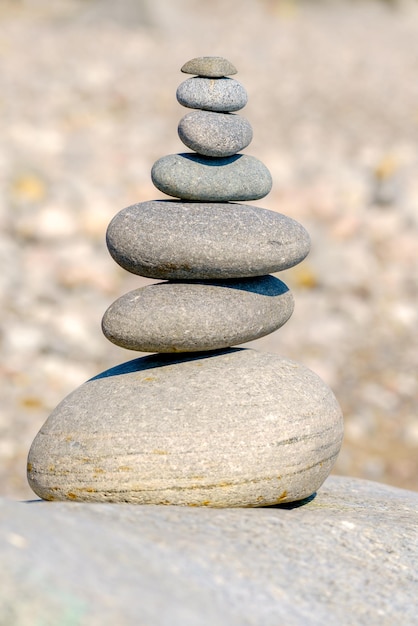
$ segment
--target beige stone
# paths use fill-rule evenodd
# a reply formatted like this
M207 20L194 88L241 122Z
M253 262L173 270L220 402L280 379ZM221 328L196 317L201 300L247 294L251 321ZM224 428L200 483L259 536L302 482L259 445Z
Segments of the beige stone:
M28 459L28 479L33 490L43 499L223 507L253 507L300 500L309 496L319 488L330 472L340 449L342 437L342 414L333 393L317 375L303 366L279 356L252 350L231 349L223 351L190 356L155 355L134 360L102 373L84 384L62 401L48 419L33 442Z

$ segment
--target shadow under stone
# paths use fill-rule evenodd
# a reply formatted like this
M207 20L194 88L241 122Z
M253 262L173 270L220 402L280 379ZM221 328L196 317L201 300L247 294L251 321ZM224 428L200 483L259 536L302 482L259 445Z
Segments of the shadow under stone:
M241 348L225 348L211 351L172 353L161 353L137 358L120 364L102 372L87 381L88 382L104 378L145 371L150 369L172 365L192 361L213 358L225 354L237 352L245 350Z
M181 153L176 156L178 156L203 165L206 165L211 167L215 166L218 167L230 164L242 158L243 154L236 154L226 157L216 157L206 156L194 153Z
M314 493L307 497L301 500L281 504L277 504L270 506L262 507L269 509L284 509L289 510L301 507L306 505L313 501L316 498L317 494L315 491Z
M271 297L279 296L290 291L287 285L277 278L269 274L267 275L237 279L237 278L214 280L215 279L205 280L172 280L151 285L154 288L163 287L168 284L193 284L213 286L245 291Z

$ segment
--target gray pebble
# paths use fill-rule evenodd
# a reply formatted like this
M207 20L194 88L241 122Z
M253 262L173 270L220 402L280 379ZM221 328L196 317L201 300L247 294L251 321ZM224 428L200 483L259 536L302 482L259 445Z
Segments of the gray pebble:
M243 85L234 79L226 78L214 78L194 77L188 79L180 84L177 90L176 95L178 102L182 105L189 108L223 112L230 112L240 110L247 104L248 98L247 93Z
M56 407L34 440L28 456L28 480L35 493L47 500L63 500L128 502L140 504L170 504L221 507L259 506L295 501L308 497L320 487L330 472L340 449L343 431L341 411L332 392L318 376L304 366L275 355L251 350L231 349L193 356L155 355L134 360L102 373L75 390Z
M125 208L114 217L108 226L106 238L109 251L114 260L129 272L156 279L224 279L264 275L281 271L300 263L309 252L310 240L308 233L297 221L276 212L249 205L229 203L203 203L168 201L144 202Z
M168 195L179 198L196 201L210 202L243 201L260 199L270 192L272 185L272 178L270 172L263 163L254 157L242 154L221 158L206 157L192 153L183 153L164 156L157 160L152 167L151 174L152 181L159 190Z
M253 136L251 124L239 115L218 113L209 111L193 111L184 116L181 120L178 127L178 133L181 140L187 147L202 155L217 157L226 157L235 154L249 145Z
M237 70L233 64L223 57L213 56L204 56L191 59L180 68L183 73L198 75L199 76L217 78L236 74Z
M103 317L102 328L105 335L110 341L124 348L145 352L184 352L212 350L236 345L262 337L278 329L288 320L293 311L293 297L286 285L272 275L231 281L196 283L165 282L146 286L122 295L108 308Z

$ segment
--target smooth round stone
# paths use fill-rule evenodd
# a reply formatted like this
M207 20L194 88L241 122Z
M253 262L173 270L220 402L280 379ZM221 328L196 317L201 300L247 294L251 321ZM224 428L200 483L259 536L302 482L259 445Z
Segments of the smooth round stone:
M125 208L114 217L108 226L106 238L108 249L114 260L127 271L150 278L184 280L209 279L222 279L257 276L278 272L289 268L301 262L310 250L310 239L308 233L297 221L276 212L245 204L180 202L171 200L142 202Z
M274 354L239 349L189 356L155 355L134 360L103 372L74 391L57 406L33 441L28 458L28 481L35 493L43 499L223 507L251 507L298 501L316 492L331 471L341 446L343 428L341 411L332 392L318 376L303 366Z
M271 275L238 280L198 283L187 283L169 282L150 285L129 292L117 299L105 312L102 322L102 329L108 340L124 348L146 352L191 352L217 349L241 344L269 334L283 325L292 314L294 305L291 292L283 282Z
M209 111L193 111L182 118L178 127L178 133L181 140L187 147L202 155L217 157L226 157L235 154L249 145L253 137L252 127L248 121L238 115L218 113Z
M240 110L247 104L248 96L246 91L242 84L234 79L226 78L216 78L194 77L186 80L180 84L177 90L176 95L178 102L182 105L189 108L223 112L230 112Z
M183 73L192 74L205 77L218 78L236 74L237 70L233 64L223 57L212 56L195 57L182 66L181 70Z
M260 199L270 192L272 185L272 178L270 172L263 163L254 157L242 154L221 158L207 157L191 153L184 153L164 156L157 160L154 164L151 171L152 182L159 190L168 195L179 198L188 200L208 202L244 201Z

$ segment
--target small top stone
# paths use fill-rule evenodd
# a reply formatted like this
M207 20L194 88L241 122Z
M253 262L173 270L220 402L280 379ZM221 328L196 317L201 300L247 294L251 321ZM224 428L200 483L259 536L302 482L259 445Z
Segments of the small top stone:
M222 57L212 56L195 57L182 66L181 71L184 73L200 76L214 78L229 76L237 73L235 66L226 59Z

